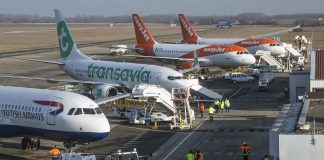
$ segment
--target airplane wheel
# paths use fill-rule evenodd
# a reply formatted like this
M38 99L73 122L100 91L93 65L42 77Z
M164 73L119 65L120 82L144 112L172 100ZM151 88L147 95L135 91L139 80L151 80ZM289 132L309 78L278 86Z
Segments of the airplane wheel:
M70 149L71 147L75 147L77 145L75 143L69 142L64 142L63 144L65 148Z
M27 150L30 145L30 138L28 137L24 137L21 142L21 149L26 150Z
M40 149L40 140L41 139L37 138L37 143L36 147L38 148L36 148L37 150Z

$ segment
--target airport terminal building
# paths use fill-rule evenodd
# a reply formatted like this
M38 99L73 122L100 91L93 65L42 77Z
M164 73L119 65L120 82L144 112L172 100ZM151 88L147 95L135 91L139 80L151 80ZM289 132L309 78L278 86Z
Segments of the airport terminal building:
M323 159L324 153L322 152L324 149L324 85L324 50L318 50L311 54L311 66L310 72L295 72L291 73L289 78L290 98L290 104L284 105L278 117L269 133L269 154L275 159L281 159L306 160L304 159L318 160Z

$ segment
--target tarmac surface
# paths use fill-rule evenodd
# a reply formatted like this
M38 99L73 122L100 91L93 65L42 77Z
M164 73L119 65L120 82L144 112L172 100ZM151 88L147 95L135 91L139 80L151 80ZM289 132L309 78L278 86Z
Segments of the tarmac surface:
M224 94L225 97L231 97L231 112L217 113L212 123L207 120L207 109L205 113L204 118L200 118L197 108L195 108L197 117L192 131L169 130L165 125L161 125L159 129L154 130L149 126L130 125L124 120L111 116L109 109L106 112L112 128L111 133L106 139L97 142L75 147L75 151L81 151L95 153L98 159L103 159L104 155L112 153L120 149L124 151L129 151L136 147L140 154L154 156L150 159L185 159L188 151L192 149L200 149L205 155L205 159L240 159L241 155L239 148L243 141L245 141L252 146L251 159L259 159L268 153L268 147L269 143L268 132L279 111L282 104L289 103L283 97L283 88L288 82L288 74L282 73L278 73L275 81L271 84L269 92L257 92L257 83L239 83L235 84L219 79L212 79L200 82L206 87ZM20 76L41 77L63 79L72 79L55 65L18 60L11 57L4 57L0 59L0 73ZM0 159L16 159L20 158L33 159L40 159L49 158L48 151L54 144L62 149L64 148L61 142L51 141L41 139L41 149L37 151L23 151L19 149L21 137L14 138L0 138ZM41 88L48 88L54 86L63 85L63 83L55 84L40 81L7 79L0 79L1 85L6 85ZM25 55L20 57L47 60L58 60L58 52L56 51ZM161 64L163 63L152 60L124 58L102 58L102 56L97 56L98 58L106 60L112 59L117 61L124 60L128 62L135 62ZM106 48L96 47L80 48L83 52L92 54L105 52Z

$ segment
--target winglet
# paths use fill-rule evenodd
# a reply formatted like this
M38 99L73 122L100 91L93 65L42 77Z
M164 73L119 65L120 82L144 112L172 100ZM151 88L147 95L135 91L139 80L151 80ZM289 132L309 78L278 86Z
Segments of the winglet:
M189 20L188 20L184 14L179 14L179 19L182 32L183 40L183 42L192 44L196 44L198 39L199 39L199 37L194 30L190 24Z

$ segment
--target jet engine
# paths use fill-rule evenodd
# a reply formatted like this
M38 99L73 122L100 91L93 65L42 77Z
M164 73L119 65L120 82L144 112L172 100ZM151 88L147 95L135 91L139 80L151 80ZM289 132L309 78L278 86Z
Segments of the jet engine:
M119 93L118 92L117 88L113 87L115 86L108 85L102 84L104 85L96 85L92 90L92 94L97 98L102 98L106 97L115 96Z

